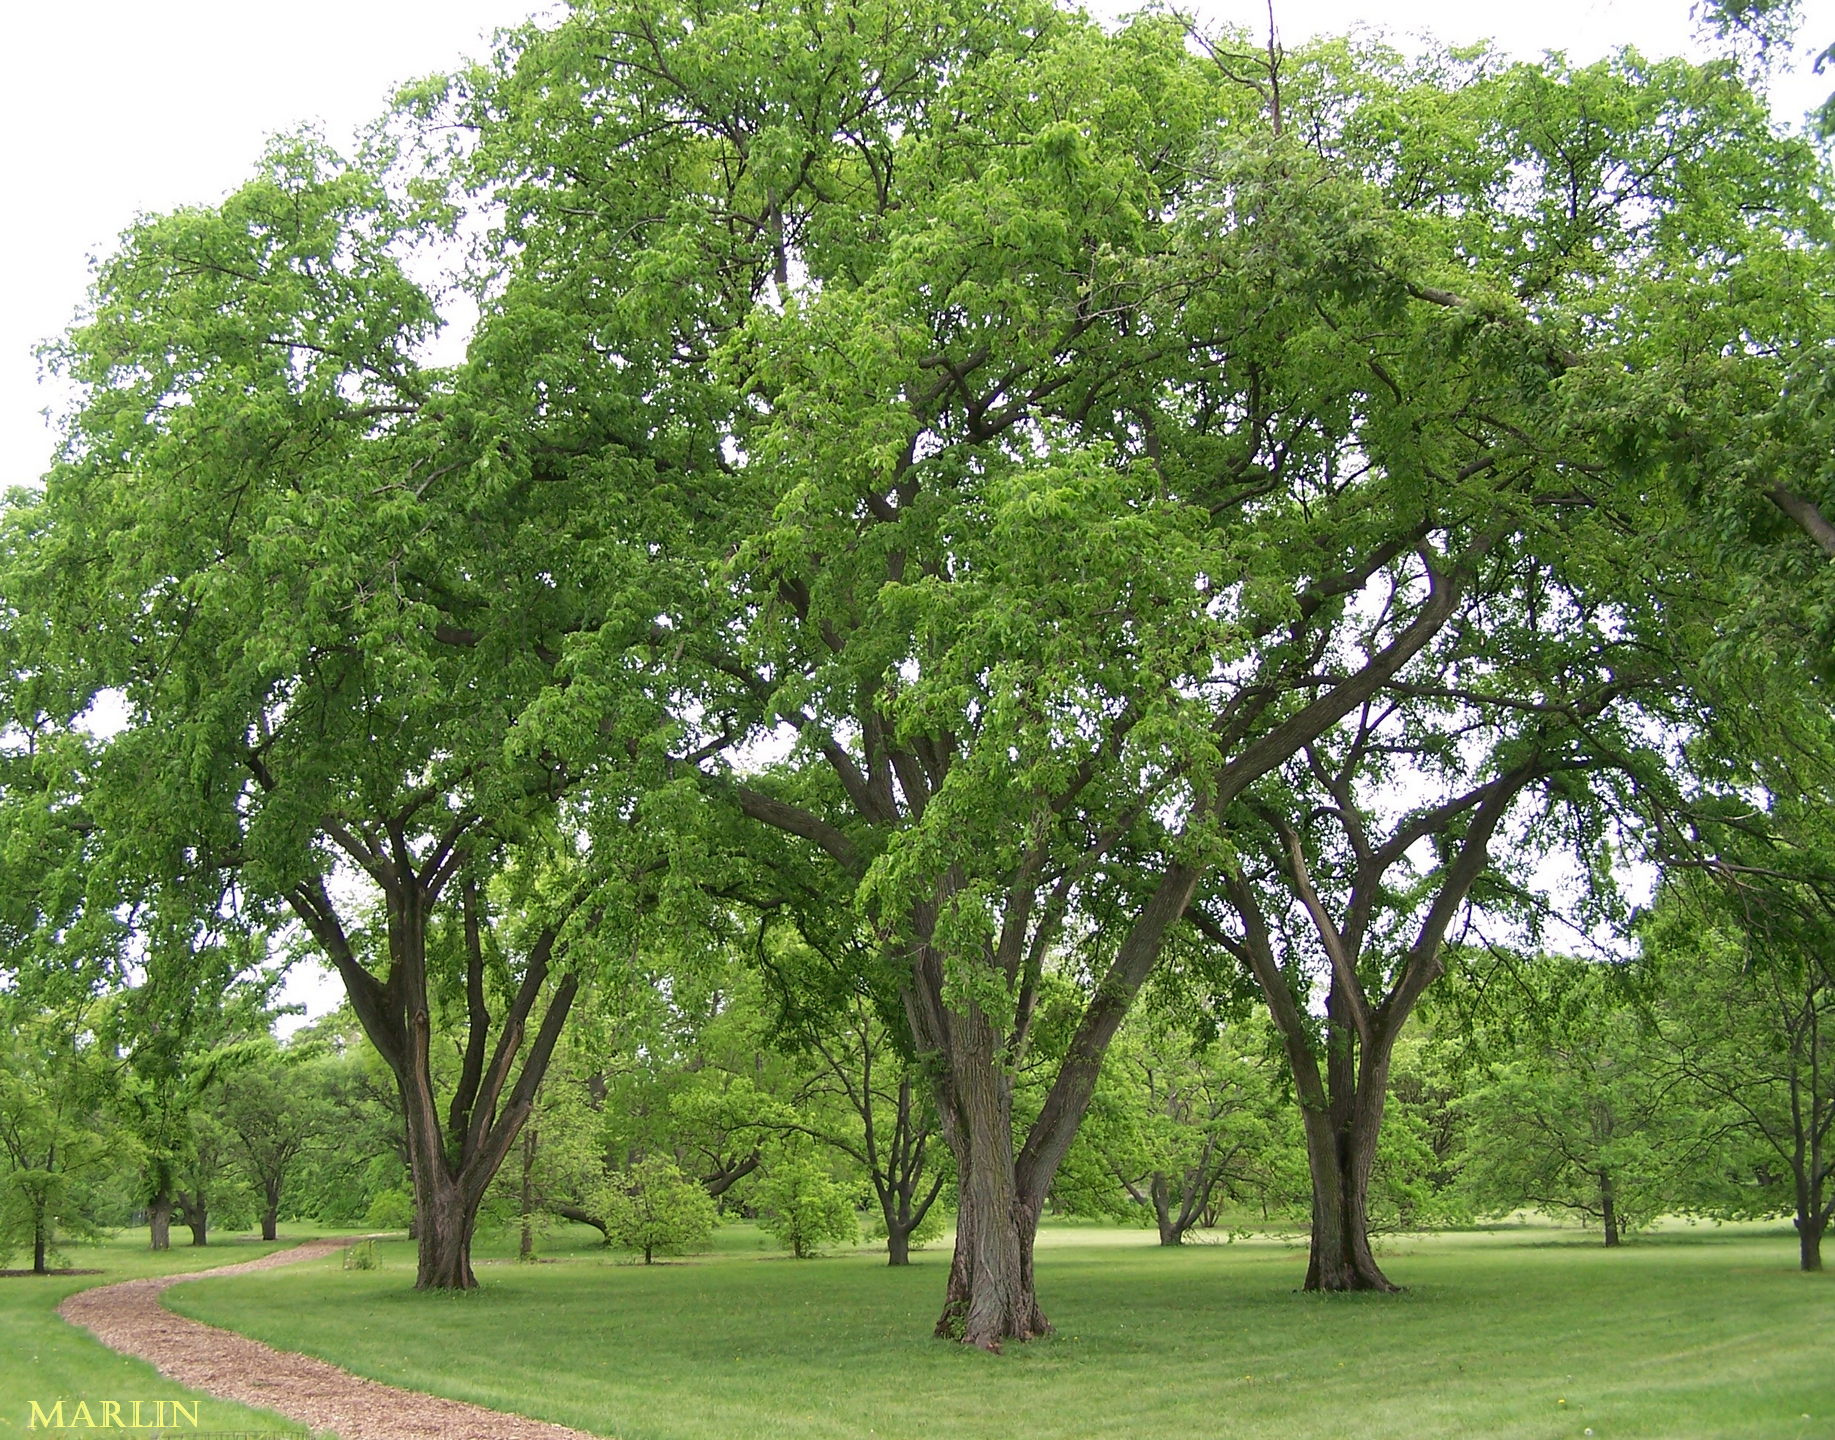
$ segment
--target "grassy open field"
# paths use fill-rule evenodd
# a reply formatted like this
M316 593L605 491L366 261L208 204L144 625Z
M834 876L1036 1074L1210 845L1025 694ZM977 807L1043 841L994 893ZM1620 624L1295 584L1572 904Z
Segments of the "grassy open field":
M1835 1277L1797 1274L1789 1229L1675 1229L1608 1252L1574 1231L1519 1228L1392 1243L1384 1262L1409 1291L1393 1298L1301 1296L1304 1252L1274 1240L1162 1251L1139 1231L1050 1228L1041 1239L1040 1294L1060 1333L996 1359L928 1339L948 1254L929 1250L908 1270L887 1270L872 1252L798 1262L770 1255L751 1229L724 1229L715 1256L648 1269L622 1262L568 1234L550 1241L551 1264L516 1266L503 1246L481 1246L480 1291L465 1296L413 1294L411 1247L384 1243L382 1269L348 1272L332 1261L180 1288L169 1299L178 1311L333 1360L359 1373L632 1440L854 1440L1077 1440L1133 1434L1171 1440L1481 1437L1651 1437L1804 1440L1835 1436Z
M256 1257L308 1237L293 1234L277 1244L250 1240L217 1241L201 1249L176 1241L173 1249L158 1255L148 1251L145 1231L136 1231L98 1245L71 1245L67 1258L76 1267L101 1269L101 1274L0 1277L0 1437L32 1435L42 1440L46 1432L29 1430L34 1399L47 1410L61 1397L71 1409L77 1401L117 1400L146 1402L142 1415L157 1415L153 1401L178 1399L196 1405L200 1431L267 1432L297 1428L268 1413L204 1397L162 1379L149 1365L111 1353L85 1332L66 1324L54 1312L64 1297L78 1289L130 1279L202 1269Z

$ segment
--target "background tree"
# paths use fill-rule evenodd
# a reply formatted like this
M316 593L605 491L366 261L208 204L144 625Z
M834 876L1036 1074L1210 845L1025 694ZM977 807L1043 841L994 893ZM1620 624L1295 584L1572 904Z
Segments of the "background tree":
M1821 1245L1835 1205L1835 977L1829 960L1835 940L1834 853L1821 841L1830 812L1826 794L1779 789L1767 814L1736 815L1709 830L1718 851L1706 871L1681 869L1667 886L1644 933L1647 962L1654 972L1653 1020L1660 1051L1686 1087L1694 1107L1749 1138L1762 1157L1736 1180L1729 1207L1735 1213L1790 1211L1798 1231L1801 1269L1822 1269Z
M1291 1123L1291 1111L1273 1083L1266 1035L1251 1024L1231 1025L1214 1037L1198 1037L1167 1017L1136 1016L1112 1048L1089 1115L1053 1189L1053 1198L1074 1213L1094 1213L1136 1220L1150 1215L1163 1246L1180 1245L1193 1228L1209 1228L1249 1207L1266 1219L1289 1198L1281 1194L1285 1151L1300 1154L1302 1142Z
M98 875L145 899L174 941L150 952L180 985L196 979L185 943L227 914L242 925L289 917L305 928L344 982L353 1010L401 1091L420 1225L419 1287L470 1287L469 1239L486 1186L514 1143L587 964L610 942L609 898L558 835L560 801L592 773L600 802L617 809L611 775L656 728L654 709L637 702L648 661L586 683L601 708L567 743L524 722L544 691L580 678L562 671L568 635L599 629L639 575L665 570L653 537L685 542L688 530L642 510L661 496L641 485L632 508L609 503L610 471L519 440L489 368L433 371L415 358L439 319L402 264L416 227L377 177L307 138L276 142L257 176L218 207L140 220L99 272L91 309L59 350L59 365L79 390L60 462L25 515L8 591L49 636L36 702L52 724L69 726L104 688L120 694L125 715L89 779L84 802L108 840ZM431 1056L436 995L456 994L469 1032L450 1092L437 1094ZM534 519L536 500L602 518L592 579L548 542L578 532ZM634 605L623 623L644 639L664 603ZM628 519L637 543L624 570L613 532ZM609 837L592 858L618 873Z
M111 1119L115 1064L90 1023L87 1005L47 1011L12 993L0 992L0 1133L0 1256L27 1249L34 1273L46 1274L61 1237L96 1237L97 1186L114 1170L135 1165L131 1143Z
M666 1156L651 1156L604 1183L594 1207L602 1218L608 1242L642 1253L645 1265L651 1264L656 1254L679 1255L705 1249L718 1222L718 1213L704 1186L686 1175Z
M810 1258L829 1245L853 1245L859 1240L859 1224L853 1196L807 1150L786 1149L774 1158L755 1191L760 1226L797 1259Z
M302 1046L275 1045L249 1057L224 1079L217 1098L217 1115L238 1161L257 1195L262 1239L274 1240L284 1197L304 1155L347 1117L339 1117L329 1102L330 1074L308 1041Z
M1461 1043L1468 1048L1468 1090L1459 1102L1463 1128L1461 1184L1479 1213L1503 1214L1523 1207L1577 1215L1598 1226L1605 1246L1618 1246L1626 1234L1665 1213L1690 1208L1702 1191L1697 1177L1715 1165L1726 1134L1711 1112L1693 1111L1654 1039L1629 978L1602 963L1545 956L1529 960L1500 959L1482 987L1488 1010Z
M875 1231L886 1237L888 1265L908 1265L911 1246L942 1233L943 1215L937 1207L949 1178L935 1111L919 1063L904 1047L908 1040L896 997L874 959L871 939L850 928L853 915L830 913L791 925L766 923L759 931L754 956L777 1014L769 1020L775 1045L789 1053L804 1072L794 1096L776 1117L775 1134L807 1136L852 1161L871 1189L879 1211Z

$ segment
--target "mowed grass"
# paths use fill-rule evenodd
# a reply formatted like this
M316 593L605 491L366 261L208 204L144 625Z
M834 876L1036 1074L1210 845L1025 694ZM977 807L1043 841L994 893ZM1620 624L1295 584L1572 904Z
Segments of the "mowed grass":
M631 1440L854 1440L1077 1440L1133 1434L1171 1440L1475 1437L1747 1437L1758 1440L1835 1438L1835 1277L1797 1274L1789 1230L1705 1229L1653 1235L1611 1252L1571 1231L1525 1229L1414 1239L1391 1245L1384 1263L1408 1291L1396 1297L1300 1295L1304 1251L1274 1240L1162 1250L1138 1231L1047 1229L1037 1256L1041 1295L1058 1335L991 1357L928 1338L948 1267L946 1250L925 1251L908 1270L888 1269L871 1251L799 1262L767 1255L749 1227L732 1227L704 1260L642 1268L556 1236L550 1264L482 1263L482 1289L462 1296L412 1293L413 1251L406 1242L379 1245L385 1267L364 1273L325 1263L178 1288L169 1298L181 1312L327 1358L362 1374Z
M144 1415L157 1415L153 1402L179 1400L197 1407L199 1430L259 1432L300 1429L271 1414L203 1396L160 1377L150 1365L115 1354L55 1314L59 1302L76 1290L143 1277L202 1269L249 1259L298 1242L304 1234L277 1242L231 1239L197 1248L175 1240L173 1249L156 1255L147 1248L147 1233L138 1230L97 1245L70 1245L66 1258L72 1266L102 1270L103 1274L0 1277L0 1437L31 1435L43 1440L44 1429L31 1430L33 1400L50 1412L57 1401L64 1400L67 1420L79 1400L90 1404L93 1419L102 1420L98 1401L144 1402Z

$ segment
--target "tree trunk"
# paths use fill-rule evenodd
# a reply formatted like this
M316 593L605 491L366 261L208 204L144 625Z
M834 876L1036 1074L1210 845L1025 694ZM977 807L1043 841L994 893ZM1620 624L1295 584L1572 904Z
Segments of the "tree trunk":
M1821 1253L1821 1245L1828 1219L1827 1214L1819 1215L1800 1212L1797 1218L1800 1253L1800 1269L1805 1272L1820 1272L1824 1269Z
M909 1266L909 1230L898 1228L894 1223L889 1223L887 1234L887 1266Z
M415 1176L415 1184L421 1228L418 1250L416 1289L443 1289L468 1290L478 1286L469 1257L479 1204L475 1199L468 1202L463 1190L444 1176Z
M170 1225L174 1203L169 1195L162 1192L151 1199L148 1205L148 1219L152 1251L164 1251L170 1248Z
M959 1192L956 1241L944 1307L934 1333L998 1354L1006 1340L1029 1340L1052 1331L1037 1303L1033 1277L1033 1247L1039 1212L1036 1204L1023 1202L1015 1180L1010 1081L995 1059L993 1031L979 1014L952 1016L958 1041L946 1096L939 1101L942 1130L956 1157Z
M1801 1119L1796 1153L1791 1157L1795 1194L1795 1224L1799 1234L1800 1269L1805 1272L1822 1271L1821 1243L1831 1216L1831 1207L1822 1203L1826 1192L1826 1172L1822 1170L1820 1145L1806 1143ZM1800 1117L1803 1112L1800 1106L1797 1111Z
M207 1203L201 1196L180 1196L183 1222L191 1232L193 1247L206 1247L208 1236L208 1214Z
M546 925L532 946L509 1008L498 1020L495 1048L487 1042L493 1019L486 1004L485 967L474 892L469 882L461 887L465 906L468 1032L459 1078L443 1118L435 1089L426 943L429 914L454 871L449 864L457 851L419 875L396 835L393 855L374 854L375 873L384 873L390 967L387 982L379 980L359 961L321 877L295 887L288 899L340 973L358 1021L397 1082L414 1194L418 1249L416 1289L475 1289L469 1251L484 1191L520 1137L579 985L577 974L561 974L531 1039L528 1024L549 978L561 922Z
M1602 1170L1598 1175L1605 1247L1618 1247L1621 1242L1621 1225L1617 1214L1614 1185L1609 1172Z
M523 1135L521 1185L520 1193L521 1215L519 1249L519 1261L534 1262L534 1220L535 1198L534 1173L537 1144L537 1131L532 1127L526 1127Z
M33 1240L33 1273L42 1275L48 1273L48 1228L45 1217L42 1213L35 1216Z
M1160 1244L1164 1246L1181 1246L1183 1241L1184 1225L1172 1214L1170 1184L1168 1176L1162 1171L1154 1171L1150 1179L1149 1194L1154 1209Z
M263 1180L264 1197L266 1202L261 1221L263 1239L271 1241L277 1238L278 1205L282 1188L281 1176L271 1174Z
M1368 1236L1368 1184L1383 1107L1383 1084L1376 1085L1373 1099L1367 1077L1349 1108L1350 1116L1344 1124L1335 1126L1331 1112L1306 1107L1303 1111L1313 1194L1311 1248L1304 1290L1329 1292L1370 1291L1392 1293L1400 1289L1387 1278L1374 1258Z

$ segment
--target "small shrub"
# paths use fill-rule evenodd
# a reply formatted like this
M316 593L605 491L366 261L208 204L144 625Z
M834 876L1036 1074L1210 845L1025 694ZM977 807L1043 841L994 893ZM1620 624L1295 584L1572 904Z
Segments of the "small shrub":
M644 1264L652 1264L657 1254L676 1255L705 1248L718 1221L716 1206L701 1184L684 1174L671 1160L661 1156L644 1159L601 1189L594 1208L605 1220L608 1242L643 1254Z
M344 1253L342 1265L345 1270L372 1270L380 1267L380 1263L373 1240L364 1240L348 1248Z
M859 1243L859 1223L851 1193L811 1158L798 1156L780 1159L754 1193L760 1212L760 1226L798 1259L809 1258L826 1245Z

